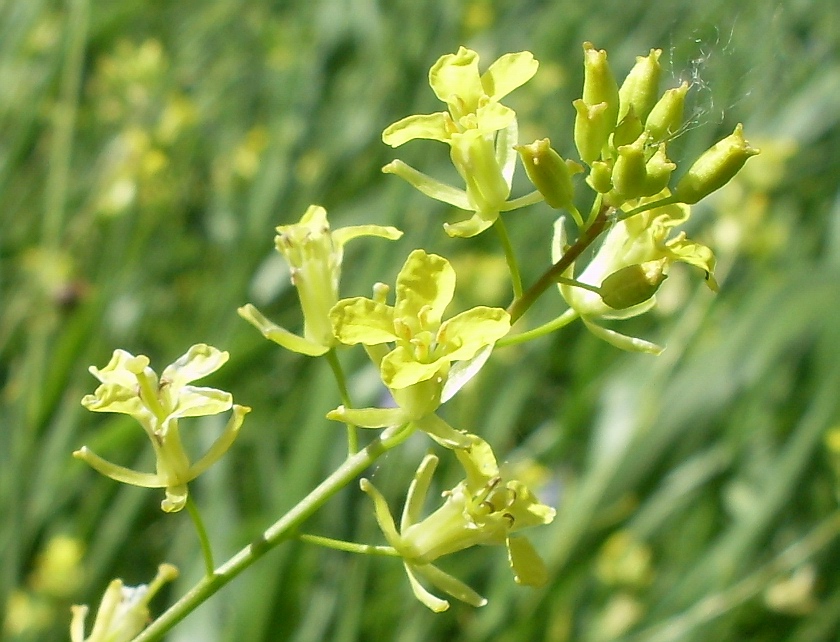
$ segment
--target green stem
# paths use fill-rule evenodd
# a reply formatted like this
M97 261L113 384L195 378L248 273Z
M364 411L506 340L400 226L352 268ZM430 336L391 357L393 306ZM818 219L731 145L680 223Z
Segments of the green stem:
M555 285L563 274L589 245L607 228L609 221L606 213L612 209L604 204L591 224L557 262L550 267L523 295L516 297L507 309L511 317L512 324L518 320L550 286Z
M511 241L501 217L495 220L494 226L499 238L504 251L511 278L514 298L518 298L522 297L523 291L521 276L520 272Z
M380 555L396 557L400 557L400 554L392 546L377 546L367 545L308 534L299 534L297 539L311 544L342 551L361 554Z
M625 211L619 212L616 221L622 221L640 213L678 202L675 196L670 196L658 200L646 203L626 212Z
M578 318L578 312L572 308L569 308L560 316L549 322L531 330L515 335L509 335L499 340L495 345L497 348L524 343L528 341L536 339L551 333L564 327Z
M163 635L205 601L266 553L294 535L295 530L333 496L346 486L382 455L402 443L413 431L409 424L385 430L365 448L347 458L345 462L295 506L265 531L260 537L233 556L210 575L204 577L178 601L135 638L132 642L148 642L161 639Z
M343 404L347 408L353 408L353 406L346 383L346 379L335 349L331 348L325 355L331 368L338 387L340 396ZM347 422L346 427L348 443L348 453L351 455L358 452L358 436L357 427Z
M191 494L187 496L186 508L192 520L198 535L205 565L206 574L208 577L213 575L215 567L212 550L208 535L203 520Z

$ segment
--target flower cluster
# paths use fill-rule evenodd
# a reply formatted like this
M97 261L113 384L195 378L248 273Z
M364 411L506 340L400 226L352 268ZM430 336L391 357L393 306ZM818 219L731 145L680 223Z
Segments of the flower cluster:
M398 529L383 495L365 478L360 486L373 502L375 517L389 546L379 548L401 558L415 596L433 612L450 607L423 584L477 607L487 600L435 564L440 558L479 545L505 545L516 583L540 587L548 581L548 572L534 547L518 531L552 522L556 510L540 502L523 482L502 475L490 445L478 436L455 428L439 415L441 407L479 372L497 345L539 337L578 317L597 336L622 349L659 353L660 346L604 327L601 322L638 316L655 306L656 293L674 262L698 267L715 290L713 250L674 229L688 221L691 206L727 183L757 151L745 141L741 127L703 153L672 187L677 164L668 156L668 142L680 133L688 83L660 92L660 49L639 58L619 87L604 52L585 42L583 96L574 102L573 138L579 160L563 159L545 138L520 146L516 112L499 101L534 77L539 65L530 52L505 54L480 73L478 53L464 47L439 59L429 71L429 84L446 111L408 116L384 129L382 141L395 148L418 138L444 142L464 187L449 186L396 159L384 167L425 194L469 213L467 218L443 227L450 236L468 238L496 225L510 271L514 299L507 309L479 305L445 319L456 285L456 273L447 258L418 249L411 251L396 278L393 304L389 304L390 287L376 282L371 297L339 298L344 244L363 235L398 240L403 234L394 227L369 224L331 230L325 209L312 204L297 223L277 227L276 248L287 261L303 314L303 332L298 335L270 321L253 304L240 307L239 314L273 342L305 356L326 356L336 375L344 403L328 413L327 418L348 424L350 457L385 452L414 430L424 433L460 462L465 478L443 494L443 503L429 515L421 516L439 457L428 454L414 474ZM128 414L138 421L150 438L157 460L156 473L143 473L113 464L84 448L73 454L112 479L144 487L165 488L164 511L180 511L187 503L187 485L230 448L249 408L234 405L230 393L188 384L217 370L229 355L200 343L165 369L158 379L147 359L118 349L105 369L90 368L102 384L81 402L92 411ZM500 215L541 201L565 213L555 223L551 248L552 262L529 289L523 289L515 254ZM108 590L89 641L130 639L146 619L147 593L127 590L117 579ZM336 349L362 344L393 401L380 407L353 408ZM180 440L178 420L220 413L233 410L226 428L205 454L193 463ZM556 286L569 308L552 322L514 338L508 336L513 325L545 291ZM521 197L509 198L518 158L535 189ZM357 453L355 428L384 429L375 448ZM352 480L340 469L317 489L317 503ZM77 609L71 630L74 642L83 641L84 611ZM360 545L312 536L312 540L346 550L365 548ZM371 460L346 462L354 477ZM212 556L204 553L209 576L213 576ZM277 542L289 534L276 525Z

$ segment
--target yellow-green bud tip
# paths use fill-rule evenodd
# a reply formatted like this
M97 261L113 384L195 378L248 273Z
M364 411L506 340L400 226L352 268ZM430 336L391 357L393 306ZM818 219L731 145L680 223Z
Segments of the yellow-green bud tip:
M666 278L667 258L627 266L609 275L602 283L600 289L600 295L605 304L614 309L625 309L643 303L652 297Z

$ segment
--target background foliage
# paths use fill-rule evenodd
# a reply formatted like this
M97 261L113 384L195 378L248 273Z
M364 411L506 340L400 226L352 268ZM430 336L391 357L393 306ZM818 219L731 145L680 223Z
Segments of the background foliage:
M202 572L196 541L186 514L161 514L158 494L106 481L69 455L83 443L124 464L150 465L144 436L128 419L86 413L78 401L95 386L86 366L104 365L115 347L149 355L158 369L199 341L228 349L233 359L212 381L254 409L233 452L194 485L220 558L247 543L342 460L344 429L322 418L338 399L326 364L281 351L236 317L235 307L251 300L292 329L300 326L296 298L272 245L274 225L296 221L310 202L325 205L335 226L365 222L396 225L407 232L400 243L356 242L348 248L342 294L365 295L374 281L390 282L410 249L420 246L450 257L459 271L459 306L507 303L510 295L491 235L457 243L445 238L440 227L450 212L378 171L394 154L378 140L382 128L405 115L438 109L424 76L436 57L468 44L488 62L503 52L530 49L543 64L536 80L513 95L525 142L548 135L561 153L571 155L572 100L580 94L583 39L607 49L619 77L649 48L662 47L667 81L692 80L692 120L679 142L688 160L744 120L750 141L764 150L738 181L698 210L693 236L717 248L723 290L711 296L690 273L674 271L656 314L623 325L669 346L661 358L619 353L575 325L549 338L498 353L481 378L446 409L451 423L483 435L513 465L542 483L541 497L559 506L556 522L532 535L551 566L552 582L541 592L515 588L500 549L455 555L447 567L491 599L480 611L460 605L436 616L412 599L400 564L286 543L170 633L169 640L552 640L828 640L840 632L838 475L840 471L840 210L836 178L840 173L840 12L833 0L708 2L480 0L424 3L411 0L185 0L181 2L6 0L0 4L0 574L5 640L66 640L69 603L96 603L110 578L147 582L161 560L178 564L183 576L155 608L184 591ZM308 532L381 544L366 499L351 487L308 524ZM546 266L552 212L544 206L506 218L529 277ZM371 474L397 508L410 473L430 444L420 438L388 456ZM342 355L359 403L379 395L375 374L355 350ZM437 177L447 173L444 146L416 142L399 155ZM560 312L561 298L552 292L526 321L533 326ZM196 446L220 427L212 421L195 427ZM443 471L440 488L455 481L456 471Z

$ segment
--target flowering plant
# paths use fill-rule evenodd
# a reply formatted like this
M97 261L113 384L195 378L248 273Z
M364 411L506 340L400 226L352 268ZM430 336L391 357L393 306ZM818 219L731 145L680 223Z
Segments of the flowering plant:
M274 245L288 263L304 319L302 335L269 321L253 304L240 307L239 314L272 341L289 350L330 361L342 402L326 416L348 424L348 454L343 464L251 544L217 568L206 530L187 486L230 449L250 408L234 404L230 392L190 384L223 366L227 353L199 343L156 376L147 357L116 350L106 368L90 370L102 385L81 401L90 411L124 413L136 420L149 438L157 462L155 473L140 472L106 461L85 447L74 454L107 477L137 486L166 489L162 510L175 513L186 506L198 530L207 574L189 592L146 628L148 596L173 572L163 570L149 590L129 590L117 579L106 591L90 641L155 640L267 551L294 536L302 541L346 551L401 558L414 596L433 612L444 611L450 604L427 589L426 585L477 608L487 601L477 592L436 565L440 559L479 545L504 546L516 584L539 587L551 580L551 570L521 531L553 522L556 510L538 499L539 489L503 471L489 441L443 419L445 403L478 374L495 349L539 338L579 318L598 337L622 349L658 353L660 346L604 327L603 323L644 314L656 304L656 293L672 265L680 261L701 269L710 288L715 289L713 250L673 230L687 221L693 205L728 182L756 152L746 141L741 127L702 154L673 186L671 176L678 168L667 147L680 128L687 84L660 93L659 49L639 58L620 86L614 77L606 53L585 42L583 95L573 103L575 159L563 159L545 138L520 145L516 112L499 101L534 77L539 66L530 51L502 55L481 74L477 52L464 48L441 57L429 71L429 84L447 111L409 116L387 127L381 139L393 148L421 138L444 143L463 187L449 186L396 159L382 168L429 196L469 213L468 217L443 228L452 237L469 238L495 227L510 272L512 299L506 309L481 305L444 317L455 293L456 272L447 258L418 249L411 250L396 278L393 305L386 284L374 283L372 297L340 297L345 243L367 235L396 241L403 233L390 226L367 224L331 230L325 208L312 204L297 223L278 226ZM443 450L424 457L409 487L398 527L383 494L366 478L359 481L388 546L361 544L300 532L300 527L325 501L358 478L375 460L419 431ZM550 264L527 289L523 285L515 250L505 229L503 213L541 202L561 212L554 225ZM337 352L361 344L382 380L383 403L372 408L353 405ZM193 462L180 439L180 419L221 414L231 410L229 423L204 454ZM454 457L463 469L463 478L442 495L442 503L423 518L425 504L440 457ZM539 297L557 287L568 308L547 324L522 331L515 326ZM518 158L534 188L523 196L510 198ZM74 642L84 640L84 608L76 608L70 631ZM361 446L356 428L382 429Z

